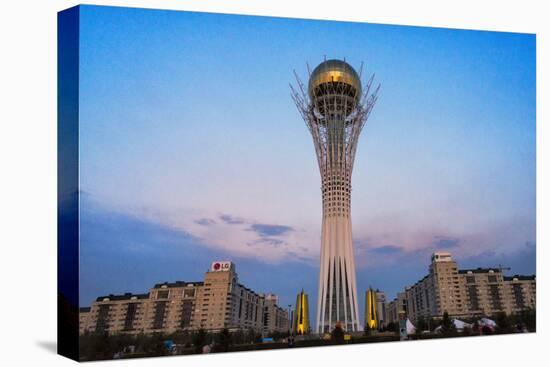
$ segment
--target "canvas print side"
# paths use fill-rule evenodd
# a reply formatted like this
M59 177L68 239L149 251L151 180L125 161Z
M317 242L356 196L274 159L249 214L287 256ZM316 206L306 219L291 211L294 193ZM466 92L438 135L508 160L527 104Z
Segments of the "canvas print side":
M79 76L79 7L74 7L58 13L58 257L57 261L58 297L58 353L69 358L78 360L78 343L79 321L78 317L79 297L79 213L78 209L79 203L78 175L79 171L78 154Z

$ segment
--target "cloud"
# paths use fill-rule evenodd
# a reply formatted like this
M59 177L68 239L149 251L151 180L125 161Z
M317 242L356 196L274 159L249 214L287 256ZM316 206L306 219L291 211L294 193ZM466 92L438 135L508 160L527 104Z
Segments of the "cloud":
M212 219L206 218L202 218L197 220L196 219L195 223L200 225L207 226L213 225L217 223Z
M228 224L235 225L244 223L244 220L240 218L234 217L230 215L224 214L223 214L218 217L222 220L222 221Z
M370 251L376 253L376 254L387 255L392 255L401 253L403 250L399 247L391 245L387 245L383 246L370 249Z
M252 224L250 229L258 234L263 237L272 236L279 236L283 235L288 232L293 231L292 227L284 225L264 224Z
M282 240L274 238L262 238L257 240L252 243L248 243L249 246L254 247L252 246L263 245L261 246L267 245L265 246L279 247L285 244L286 243Z
M260 220L233 213L222 213L196 209L179 209L175 208L161 212L147 208L126 208L121 212L130 213L144 220L187 233L195 238L198 244L207 248L221 250L240 258L253 258L263 262L273 264L291 260L314 264L318 262L319 250L318 233L285 224L274 224L264 220Z
M461 242L460 238L456 238L441 236L435 236L433 244L437 249L449 249L457 247Z
M524 217L496 219L487 223L474 223L468 227L454 228L435 223L429 226L416 226L408 221L409 216L398 213L354 220L354 249L357 269L370 269L416 261L424 262L434 251L443 250L450 251L455 258L460 259L478 256L486 256L492 251L493 257L513 253L527 242L534 241L534 221ZM249 258L272 264L288 261L305 261L311 264L317 264L319 260L321 233L320 223L278 223L269 217L253 217L249 213L237 212L222 212L197 208L169 207L162 210L154 206L117 207L116 211L187 233L195 238L198 245L208 248L221 250L240 258ZM103 205L110 210L115 210L109 203ZM93 199L87 196L85 203L89 204Z
M499 253L493 250L489 250L475 256L467 256L458 260L460 268L494 267L502 266L504 268L511 268L505 271L505 275L511 275L518 274L525 275L534 274L536 271L536 247L534 242L528 241L518 249L510 253Z

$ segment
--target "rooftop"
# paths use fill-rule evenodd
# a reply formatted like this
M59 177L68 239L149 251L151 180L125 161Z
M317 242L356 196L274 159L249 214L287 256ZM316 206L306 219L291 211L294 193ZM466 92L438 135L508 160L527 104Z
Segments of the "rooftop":
M179 287L196 286L200 286L204 285L204 282L200 281L194 282L176 281L174 282L169 282L159 283L155 284L153 288L156 289L161 288L165 286L164 288L175 288Z
M124 300L141 299L145 299L149 298L149 293L143 294L139 294L125 293L122 295L114 295L112 294L104 296L97 297L96 302L100 302L106 299L110 301L120 301Z
M501 273L501 270L498 268L484 268L478 267L480 268L472 269L462 269L458 270L458 273L461 274L466 274L470 272L473 273L491 273L489 272L497 273Z
M534 275L515 275L511 276L505 276L503 277L505 281L513 281L514 279L519 280L536 280L536 276Z

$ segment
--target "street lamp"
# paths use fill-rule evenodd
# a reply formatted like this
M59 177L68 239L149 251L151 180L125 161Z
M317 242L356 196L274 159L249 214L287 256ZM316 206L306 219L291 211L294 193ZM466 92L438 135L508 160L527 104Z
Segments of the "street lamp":
M292 322L292 314L291 309L292 305L290 303L288 306L288 327L289 337L290 337L292 330L291 332Z

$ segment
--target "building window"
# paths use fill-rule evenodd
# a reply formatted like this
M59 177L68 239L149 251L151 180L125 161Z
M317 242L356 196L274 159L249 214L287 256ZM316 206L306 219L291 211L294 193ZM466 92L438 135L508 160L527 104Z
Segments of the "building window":
M490 294L492 302L491 301L493 309L497 310L501 310L502 306L500 296L498 285L490 285Z
M513 292L515 301L518 308L522 309L526 306L521 284L513 284Z
M133 323L136 317L137 310L138 306L138 303L128 303L124 323L124 330L126 331L130 331L134 329L133 327Z
M195 297L195 289L193 288L189 289L184 289L183 297L187 298Z
M98 332L102 332L109 329L109 315L110 307L112 307L108 304L103 304L99 306L99 309L96 324L96 331Z
M157 294L157 299L167 299L169 294L169 290L161 290L163 291L158 291Z
M191 322L193 307L193 301L189 300L184 300L182 303L181 323L180 324L182 328L185 328L190 326Z
M163 302L156 302L155 314L153 322L153 329L161 329L163 326L165 316L165 312L167 307L167 302L165 301L161 301Z
M477 287L475 286L469 286L467 287L467 291L469 302L470 308L473 310L479 310L479 301L477 293Z

